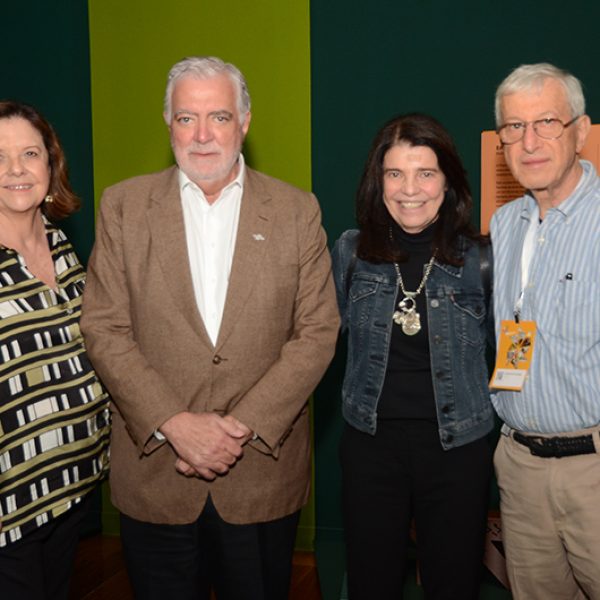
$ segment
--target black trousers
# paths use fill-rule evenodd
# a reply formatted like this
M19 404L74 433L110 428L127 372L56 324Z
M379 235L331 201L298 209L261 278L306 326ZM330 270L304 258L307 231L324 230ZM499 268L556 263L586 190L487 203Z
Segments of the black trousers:
M8 600L67 600L69 596L69 586L82 523L89 508L91 493L81 502L59 517L53 520L9 546L0 549L0 598Z
M208 600L212 585L219 600L288 600L293 552L299 512L270 522L244 525L233 525L221 520L209 496L206 506L196 522L183 525L168 525L145 523L121 514L121 535L128 572L137 600Z
M379 422L376 436L363 433L346 424L340 449L343 479L342 497L347 559L348 589L350 600L385 600L403 598L402 593L411 519L415 520L418 560L425 597L429 600L477 600L479 596L492 453L487 439L481 439L467 445L446 451L441 448L436 422L402 419Z

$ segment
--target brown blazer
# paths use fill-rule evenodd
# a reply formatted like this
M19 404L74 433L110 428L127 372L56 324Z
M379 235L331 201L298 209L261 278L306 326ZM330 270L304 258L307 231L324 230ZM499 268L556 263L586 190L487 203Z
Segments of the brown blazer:
M209 491L221 516L230 523L249 523L275 519L299 509L309 495L310 451L307 400L332 358L339 322L325 234L321 226L319 205L313 195L247 168L235 250L224 313L216 347L210 341L197 308L191 278L176 166L162 172L130 179L105 190L97 224L95 248L90 259L81 324L92 361L114 399L110 479L113 504L134 519L157 523L190 523L199 516ZM244 456L227 475L210 482L181 475L174 468L176 456L169 444L157 442L153 432L172 416L183 410L232 414L260 436L246 446Z

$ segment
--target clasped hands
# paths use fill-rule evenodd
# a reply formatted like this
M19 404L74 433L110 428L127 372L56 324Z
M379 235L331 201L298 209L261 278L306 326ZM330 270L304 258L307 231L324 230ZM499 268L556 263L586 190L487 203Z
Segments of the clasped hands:
M178 457L175 464L176 470L187 476L197 476L207 480L214 480L217 475L224 475L243 456L243 446L252 437L253 433L249 428L230 415L222 416L215 413L199 413L181 412L167 420L160 429L176 452Z

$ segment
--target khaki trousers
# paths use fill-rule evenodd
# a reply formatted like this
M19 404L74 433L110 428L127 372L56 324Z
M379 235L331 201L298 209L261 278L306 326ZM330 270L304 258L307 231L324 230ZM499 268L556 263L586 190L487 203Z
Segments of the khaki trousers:
M534 457L528 448L518 443L509 435L501 435L494 459L501 499L502 532L506 555L508 573L514 600L600 600L600 438L597 428L569 434L574 435L593 433L596 454L557 458Z

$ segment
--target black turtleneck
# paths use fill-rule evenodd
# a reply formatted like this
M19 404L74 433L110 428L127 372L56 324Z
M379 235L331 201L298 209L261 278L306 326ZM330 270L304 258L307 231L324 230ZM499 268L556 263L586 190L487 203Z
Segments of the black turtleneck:
M404 334L400 325L393 323L387 366L384 383L377 409L378 419L408 418L413 419L437 419L436 414L431 373L428 333L426 295L424 287L420 294L415 298L422 329L412 337ZM412 292L416 291L423 277L426 266L432 255L432 243L435 224L431 225L421 232L414 234L407 233L394 223L392 230L392 236L394 243L403 248L409 255L408 260L398 265L403 279L405 290ZM398 285L395 309L404 296Z

